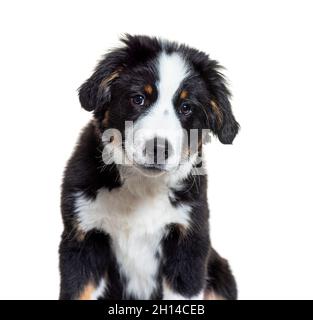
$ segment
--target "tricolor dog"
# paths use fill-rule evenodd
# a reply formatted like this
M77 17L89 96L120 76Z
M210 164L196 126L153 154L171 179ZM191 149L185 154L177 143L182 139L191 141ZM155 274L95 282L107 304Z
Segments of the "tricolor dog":
M237 299L236 283L227 262L211 247L209 231L209 212L207 200L207 179L201 148L210 135L215 135L223 144L231 144L240 128L233 115L229 99L230 95L218 63L203 52L186 46L151 37L126 35L122 40L122 45L106 54L98 64L93 74L79 89L79 99L83 108L93 113L93 118L83 131L65 170L62 191L61 205L64 227L60 248L60 262L61 282L60 299Z

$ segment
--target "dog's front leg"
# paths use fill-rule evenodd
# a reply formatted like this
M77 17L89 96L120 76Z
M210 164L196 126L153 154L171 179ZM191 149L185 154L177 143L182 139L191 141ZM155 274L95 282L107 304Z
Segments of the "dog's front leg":
M204 293L206 278L206 266L209 244L209 240L207 226L203 226L201 231L199 228L195 231L191 229L187 230L182 230L178 227L173 227L164 242L164 257L163 300L182 300L186 299L195 300L202 300L204 297Z
M70 300L74 299L87 300L97 299L98 297L102 297L105 292L106 284L105 276L110 253L108 236L99 232L89 232L82 238L73 237L72 233L64 231L59 251L60 251L60 262L61 282L60 299Z

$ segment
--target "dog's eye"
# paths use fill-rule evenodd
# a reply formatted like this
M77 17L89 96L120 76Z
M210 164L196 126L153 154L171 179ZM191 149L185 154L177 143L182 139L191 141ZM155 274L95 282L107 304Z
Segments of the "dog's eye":
M136 95L131 98L131 103L136 106L143 106L145 102L145 97L142 95Z
M179 109L179 113L185 115L183 116L187 116L191 114L192 112L192 108L189 104L185 104L185 103L181 105Z

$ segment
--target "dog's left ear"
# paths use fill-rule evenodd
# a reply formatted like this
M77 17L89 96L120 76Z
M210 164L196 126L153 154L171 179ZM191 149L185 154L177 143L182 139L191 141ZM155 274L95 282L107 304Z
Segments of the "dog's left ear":
M227 87L227 84L223 74L220 73L219 69L221 68L217 62L213 60L207 60L206 66L204 68L204 76L207 88L210 96L209 107L211 110L209 118L209 126L213 133L217 135L220 141L224 144L232 144L233 141L239 130L239 125L234 116L232 110L230 100L231 95Z

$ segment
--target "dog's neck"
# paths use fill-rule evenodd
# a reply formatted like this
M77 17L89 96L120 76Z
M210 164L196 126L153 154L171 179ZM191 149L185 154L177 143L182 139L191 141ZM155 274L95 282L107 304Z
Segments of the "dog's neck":
M118 168L122 185L128 189L130 193L140 196L151 196L158 193L162 191L166 191L168 188L168 180L169 178L167 173L151 174L142 172L137 168L133 166L119 165L118 164Z

